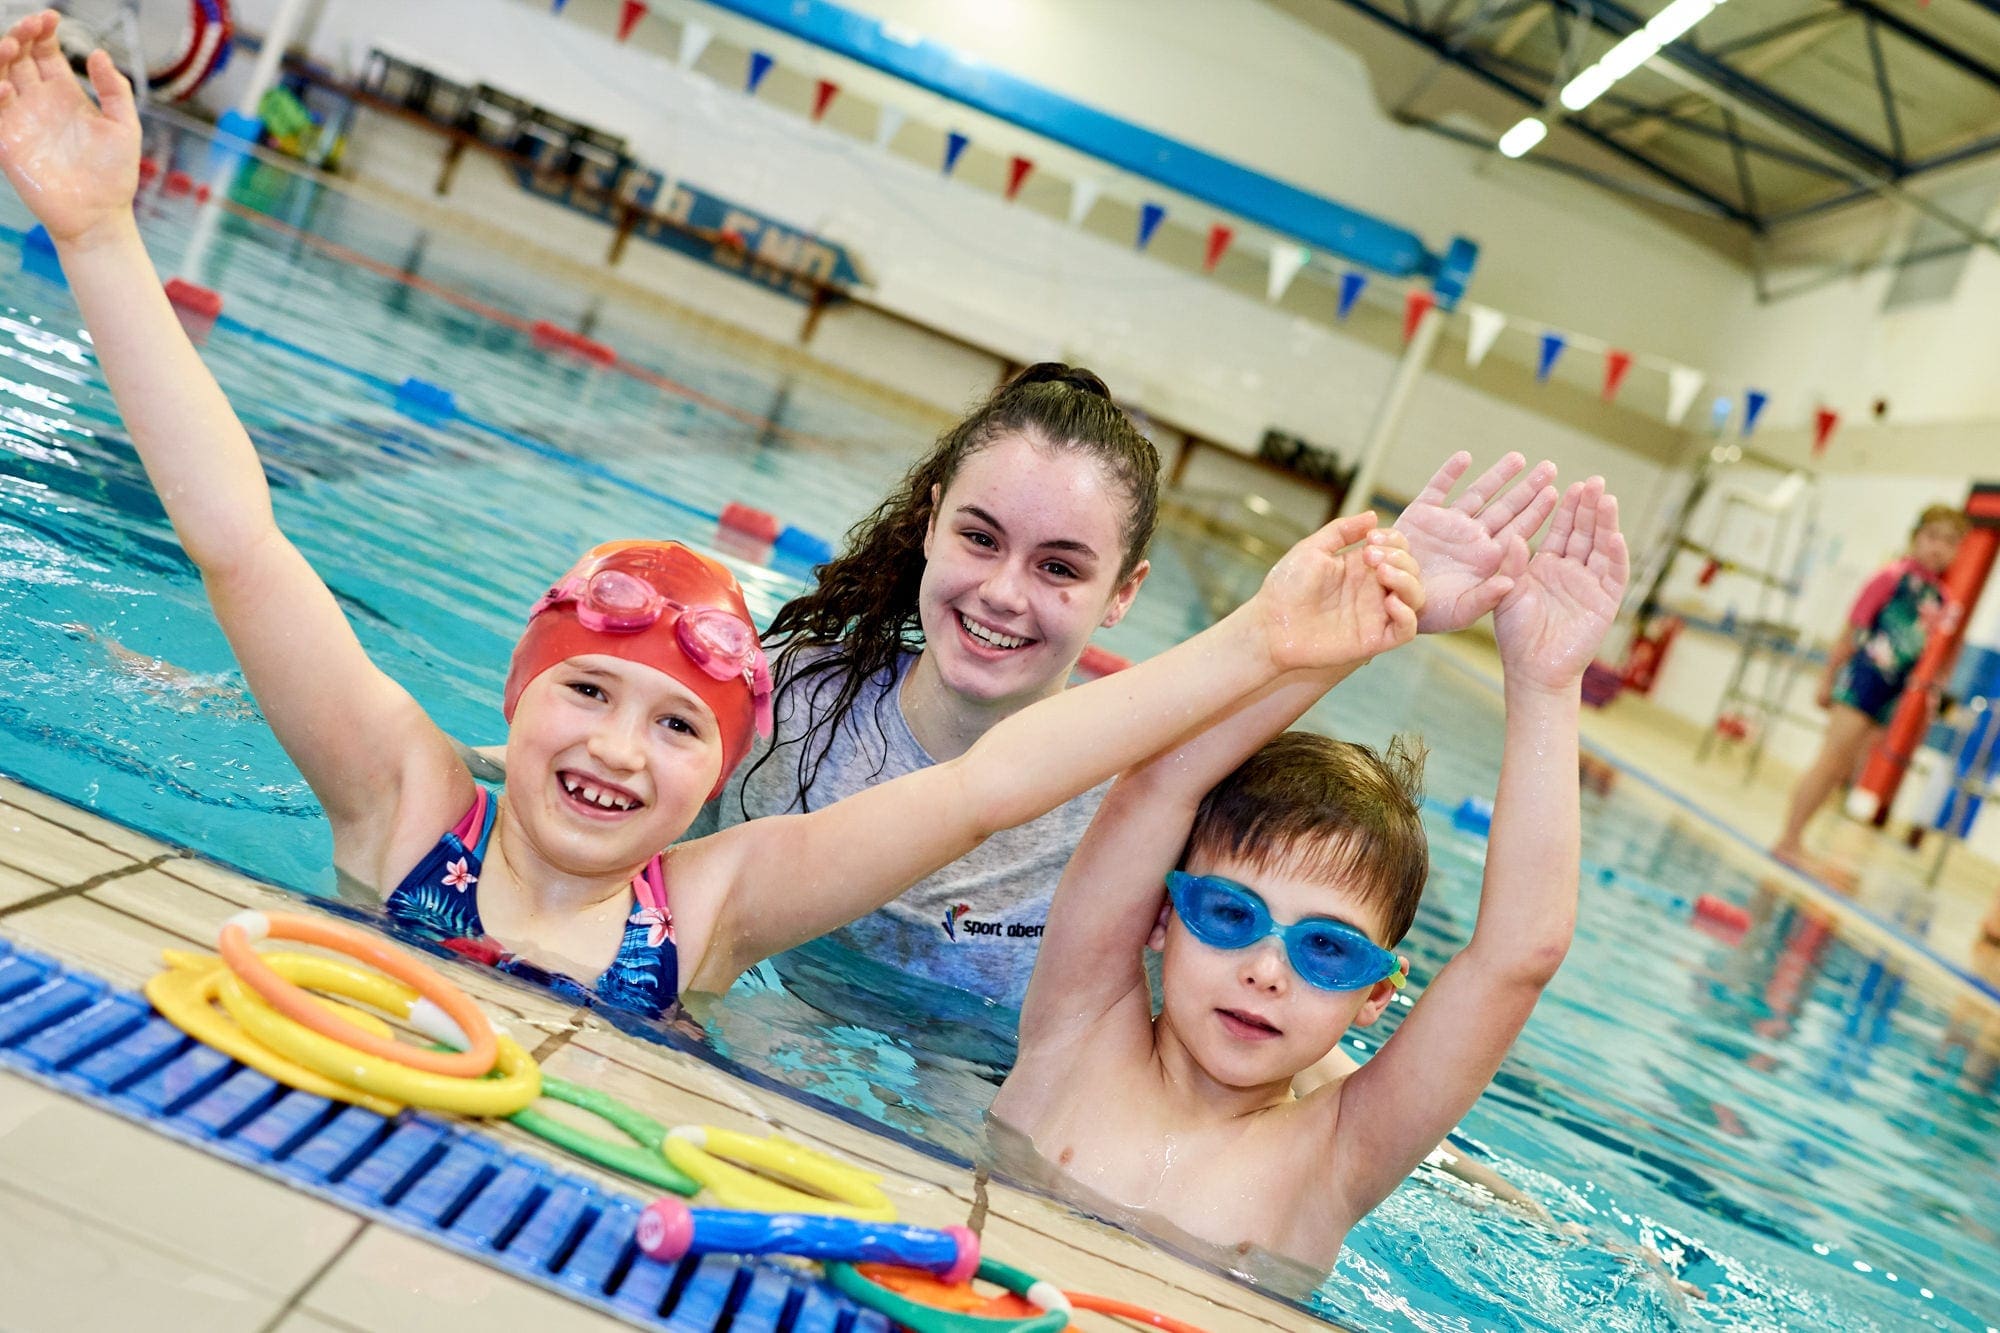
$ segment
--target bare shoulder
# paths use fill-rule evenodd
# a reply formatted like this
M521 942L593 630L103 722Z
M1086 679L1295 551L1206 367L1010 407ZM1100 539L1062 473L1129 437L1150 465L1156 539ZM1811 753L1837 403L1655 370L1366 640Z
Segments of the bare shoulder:
M408 756L402 772L384 776L379 792L371 792L367 800L352 804L345 815L331 817L335 865L347 875L386 896L471 807L478 789L467 769L445 742L433 747L418 747Z

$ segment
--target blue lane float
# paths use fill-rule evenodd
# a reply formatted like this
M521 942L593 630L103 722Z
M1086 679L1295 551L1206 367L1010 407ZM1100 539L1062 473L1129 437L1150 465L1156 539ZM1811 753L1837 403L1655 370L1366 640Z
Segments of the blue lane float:
M37 224L26 233L21 242L21 271L63 286L67 285L52 238L43 226Z
M425 424L432 424L453 419L459 415L453 392L433 383L413 377L405 380L396 390L395 405L398 411Z
M1450 814L1454 827L1477 836L1484 837L1490 834L1493 811L1493 801L1477 797L1466 797Z
M812 566L816 566L830 562L834 556L834 548L827 539L788 524L780 533L773 546L774 555L781 559Z
M636 1236L643 1203L509 1150L491 1136L445 1118L407 1111L393 1118L286 1088L180 1033L140 997L0 939L0 1067L355 1213L377 1220L628 1322L678 1333L806 1333L892 1333L888 1320L793 1268L718 1254L664 1261L641 1252Z

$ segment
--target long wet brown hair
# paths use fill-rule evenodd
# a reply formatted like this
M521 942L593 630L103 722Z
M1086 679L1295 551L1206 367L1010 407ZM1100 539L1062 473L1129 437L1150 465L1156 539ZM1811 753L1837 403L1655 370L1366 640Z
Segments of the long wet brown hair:
M799 736L780 739L751 765L750 773L788 746L797 746L797 799L803 806L836 735L867 683L893 668L904 652L922 649L917 597L925 565L923 547L935 496L942 497L969 456L1009 435L1022 434L1046 451L1082 453L1097 460L1124 491L1129 502L1122 527L1124 554L1117 581L1122 584L1142 562L1157 522L1160 460L1153 445L1114 401L1104 381L1086 369L1045 361L1020 372L944 435L875 511L848 530L842 554L817 570L817 587L784 605L765 635L779 685L775 708L782 719L791 696L805 690L804 715L811 723ZM830 708L820 708L824 690L835 690ZM877 728L884 699L877 697Z

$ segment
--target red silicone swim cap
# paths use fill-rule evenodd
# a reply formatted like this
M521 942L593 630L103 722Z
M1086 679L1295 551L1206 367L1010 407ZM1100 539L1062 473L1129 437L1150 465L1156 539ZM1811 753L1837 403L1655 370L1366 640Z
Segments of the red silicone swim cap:
M592 653L612 656L659 669L694 692L717 718L723 763L711 799L747 753L754 733L768 733L770 683L765 660L739 585L726 567L677 542L619 541L598 545L537 603L512 656L503 694L503 715L511 721L522 692L534 678L567 659Z

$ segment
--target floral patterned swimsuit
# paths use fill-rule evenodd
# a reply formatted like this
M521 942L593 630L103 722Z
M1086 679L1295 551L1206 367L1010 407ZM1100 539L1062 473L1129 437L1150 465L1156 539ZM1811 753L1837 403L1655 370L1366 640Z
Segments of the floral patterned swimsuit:
M565 974L550 972L514 955L485 934L478 909L476 889L498 808L486 788L480 787L471 808L389 895L384 910L397 925L463 956L538 983L582 1004L603 1004L649 1016L661 1016L677 1004L678 957L666 891L663 857L656 854L632 881L636 902L611 966L590 987Z

